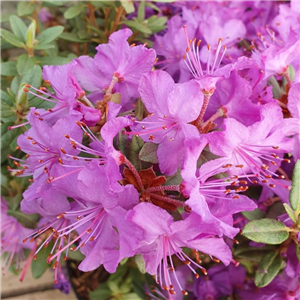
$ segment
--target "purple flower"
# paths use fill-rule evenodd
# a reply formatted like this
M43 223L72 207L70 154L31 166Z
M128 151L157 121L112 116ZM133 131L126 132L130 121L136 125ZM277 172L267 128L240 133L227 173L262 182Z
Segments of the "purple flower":
M149 116L132 128L134 130L128 134L137 134L145 141L151 141L159 144L157 152L160 168L163 174L170 175L176 173L177 169L182 164L185 153L184 141L189 137L193 138L199 135L197 128L189 123L196 119L200 111L203 100L203 96L198 85L194 80L184 83L175 84L171 76L167 73L163 71L154 71L143 76L140 81L139 91L146 108L150 113ZM172 156L167 155L172 151Z
M92 93L89 95L89 99L93 101L102 100L104 94L111 94L118 91L122 97L121 102L122 106L132 110L133 101L139 97L137 89L139 80L142 75L150 70L153 66L156 55L154 49L147 49L144 45L132 46L128 44L127 40L132 34L131 29L124 29L113 33L110 37L108 44L101 44L96 48L98 52L93 60L91 57L85 56L76 59L77 64L74 68L73 71L81 86Z
M273 175L280 179L282 177L277 175L271 170L270 166L275 165L279 162L284 161L278 156L291 151L292 148L290 139L285 138L282 130L283 122L283 117L280 107L275 104L271 103L263 106L261 110L261 120L248 127L231 118L224 120L223 131L213 132L207 135L209 143L209 147L212 153L222 157L210 161L206 163L201 167L200 171L203 175L208 177L212 175L215 170L223 170L232 175L252 173L257 175L259 179L263 183L269 182L271 187L275 183L281 184L272 178ZM276 118L276 123L273 122Z
M2 268L5 274L11 265L17 270L20 270L20 263L26 259L24 249L32 249L35 245L28 242L23 243L23 241L33 230L24 227L13 217L8 215L8 208L6 202L2 196L1 199L1 246Z
M140 203L127 213L127 219L132 221L144 230L144 235L141 237L139 245L136 250L136 254L142 254L145 261L146 272L156 276L156 281L172 295L176 284L185 296L186 292L182 287L174 272L175 281L171 281L169 274L176 269L171 257L174 253L178 259L184 263L188 264L192 272L198 277L194 268L198 267L206 274L205 269L197 263L192 260L183 252L182 247L186 247L207 253L207 254L215 256L221 260L227 265L231 262L231 252L228 246L224 242L222 238L214 237L217 232L217 226L213 224L204 223L197 214L191 213L186 219L174 222L173 217L164 210L150 203Z

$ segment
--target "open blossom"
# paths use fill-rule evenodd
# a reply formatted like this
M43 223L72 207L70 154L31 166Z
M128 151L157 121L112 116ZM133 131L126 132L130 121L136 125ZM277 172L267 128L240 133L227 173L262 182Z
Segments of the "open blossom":
M269 182L270 186L277 182L271 176L282 177L272 172L270 166L280 163L283 159L279 157L292 150L291 139L285 138L282 130L283 122L283 118L281 110L276 104L271 103L264 106L261 111L261 120L248 127L231 118L225 119L223 127L223 131L213 132L207 135L210 149L214 154L222 157L210 161L203 165L200 171L209 176L216 170L224 170L231 175L244 174L251 172L258 175L259 180L263 182ZM273 122L274 118L278 121L275 123Z
M20 263L24 261L26 258L24 251L24 249L32 249L34 246L34 244L27 243L23 243L23 239L32 232L32 229L24 228L14 217L7 215L8 208L6 202L2 196L1 198L1 252L2 264L3 272L6 273L10 266L14 267L16 270L20 270Z
M231 254L229 247L225 243L222 238L215 237L217 230L217 226L213 224L204 223L198 215L193 213L183 220L174 222L173 217L164 210L150 203L141 203L128 212L127 219L135 223L144 230L144 234L141 238L136 253L142 254L146 265L146 271L156 277L156 281L166 290L173 295L175 284L179 287L183 295L187 294L176 277L176 273L174 273L174 282L170 280L169 271L175 271L175 266L172 259L172 255L176 255L177 258L188 266L196 277L200 276L196 273L195 268L200 268L206 275L206 270L200 265L183 252L182 247L186 247L204 252L221 260L226 265L230 264Z
M181 165L185 154L184 141L190 136L196 138L199 134L195 126L188 124L196 119L199 114L203 100L203 96L198 85L194 80L184 83L175 84L172 78L168 73L159 70L148 73L143 76L140 81L139 91L147 110L150 114L147 118L137 123L129 134L137 134L145 141L149 141L159 144L157 154L161 171L168 176L174 174ZM172 152L172 156L167 157L169 152Z
M108 44L101 44L96 48L98 52L93 59L87 56L82 56L76 60L77 63L73 70L75 76L82 87L91 92L89 99L93 101L102 100L104 94L111 94L118 91L121 95L121 104L129 109L132 109L133 103L132 99L136 100L139 96L137 89L139 80L142 75L150 70L153 66L156 55L154 49L147 49L144 45L130 46L126 40L133 34L129 28L115 32L110 36Z

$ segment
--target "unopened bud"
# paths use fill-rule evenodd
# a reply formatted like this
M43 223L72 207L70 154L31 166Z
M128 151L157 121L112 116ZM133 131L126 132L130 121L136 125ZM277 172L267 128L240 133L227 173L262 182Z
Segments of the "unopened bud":
M36 21L34 20L33 19L27 30L26 37L26 47L29 49L33 49L36 42L35 38L36 30Z
M22 110L26 110L28 107L28 99L27 92L23 90L25 89L26 90L25 86L26 84L24 83L20 85L16 98L16 102L18 107L17 108Z

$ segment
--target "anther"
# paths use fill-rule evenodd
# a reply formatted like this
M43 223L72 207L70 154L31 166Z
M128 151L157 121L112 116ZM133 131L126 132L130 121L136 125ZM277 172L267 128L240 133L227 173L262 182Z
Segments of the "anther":
M205 268L202 268L200 269L205 276L207 275L207 272Z
M64 154L66 154L66 151L62 148L60 148L61 152Z
M24 92L28 92L30 91L26 88L24 88L23 90Z

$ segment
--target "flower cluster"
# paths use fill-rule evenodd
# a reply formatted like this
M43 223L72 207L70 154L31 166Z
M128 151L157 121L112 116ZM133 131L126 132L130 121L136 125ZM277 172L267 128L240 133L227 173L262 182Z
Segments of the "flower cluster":
M50 245L47 261L55 270L55 281L61 290L65 279L61 269L62 259L67 259L71 251L80 251L84 256L78 268L85 272L94 270L102 265L110 273L116 272L119 263L131 257L142 258L146 273L155 276L157 287L147 292L149 299L182 299L189 293L196 299L214 299L235 294L244 299L300 299L299 224L300 200L288 200L290 189L296 193L297 184L292 184L290 171L300 157L299 148L300 85L299 68L299 3L257 2L210 2L188 1L160 6L177 14L169 18L167 31L156 34L153 50L145 44L129 45L127 39L133 34L127 27L111 34L108 43L98 45L96 57L80 56L67 65L43 67L44 86L39 88L27 83L24 91L54 105L48 110L32 107L26 118L30 128L17 138L18 148L26 154L24 158L12 157L15 167L8 167L18 177L31 176L31 184L23 194L21 209L26 214L39 214L41 218L38 229L26 232L10 217L2 217L1 236L6 266L23 247L34 248L32 255L37 260L41 249ZM276 273L262 284L247 278L242 254L239 257L239 242L251 249L258 249L265 244L282 244L266 252L272 261L280 260ZM261 238L260 231L272 232L274 227L257 227L252 233L250 220L277 222L286 238L276 243ZM274 202L284 204L288 213L263 219L254 213L265 214ZM275 97L274 88L280 88L280 97ZM257 272L269 272L259 264ZM2 199L2 215L7 209ZM281 263L287 260L286 269Z

